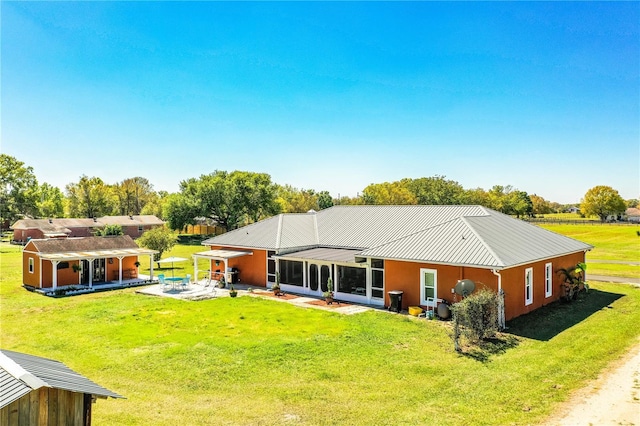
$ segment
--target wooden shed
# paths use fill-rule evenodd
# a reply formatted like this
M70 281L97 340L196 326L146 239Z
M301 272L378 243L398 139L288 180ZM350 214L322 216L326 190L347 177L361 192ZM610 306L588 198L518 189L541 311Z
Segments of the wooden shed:
M17 426L35 425L86 426L91 424L92 404L99 398L123 398L122 396L102 387L57 361L22 353L5 350L0 350L0 425Z

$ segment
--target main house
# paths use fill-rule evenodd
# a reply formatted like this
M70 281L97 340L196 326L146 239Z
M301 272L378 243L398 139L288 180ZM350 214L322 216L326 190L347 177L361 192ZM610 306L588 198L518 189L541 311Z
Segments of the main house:
M23 249L23 282L26 288L55 290L58 286L83 285L92 288L94 284L100 284L108 282L115 282L122 285L123 280L135 280L138 276L138 255L150 255L151 272L149 277L153 280L153 266L152 257L157 251L139 247L129 235L123 236L89 237L30 240Z
M84 237L93 236L96 230L107 225L121 225L124 235L128 235L133 238L138 238L146 231L159 226L163 226L165 222L152 215L139 215L135 216L105 216L98 218L63 218L41 219L22 219L15 222L11 228L13 231L13 241L17 243L25 243L32 239L76 237Z
M503 322L560 299L562 278L556 271L585 261L585 254L592 246L541 228L481 206L336 206L317 212L302 214L281 214L203 241L211 250L194 255L196 268L198 257L211 260L211 271L236 271L242 283L259 286L269 286L275 282L278 272L282 290L319 297L327 288L328 279L332 277L336 299L371 305L389 306L389 291L403 291L403 307L412 305L433 306L443 299L453 303L460 298L453 291L455 284L463 278L476 282L476 288L486 288L503 294L505 306Z

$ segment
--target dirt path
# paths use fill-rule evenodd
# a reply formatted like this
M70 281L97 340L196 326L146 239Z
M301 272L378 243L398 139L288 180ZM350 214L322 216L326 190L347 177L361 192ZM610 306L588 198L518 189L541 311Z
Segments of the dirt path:
M640 343L637 343L628 353L625 357L617 361L606 370L593 382L586 387L576 392L565 405L565 408L544 423L546 425L580 426L595 425L640 425Z

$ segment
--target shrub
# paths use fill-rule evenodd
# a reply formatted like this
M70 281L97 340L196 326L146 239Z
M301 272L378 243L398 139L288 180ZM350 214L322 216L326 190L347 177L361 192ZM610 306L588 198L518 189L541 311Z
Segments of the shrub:
M481 289L459 302L452 305L451 309L453 313L454 329L453 337L456 350L459 350L459 337L462 335L472 342L477 342L481 340L495 336L499 328L499 308L500 296L496 293L486 289Z

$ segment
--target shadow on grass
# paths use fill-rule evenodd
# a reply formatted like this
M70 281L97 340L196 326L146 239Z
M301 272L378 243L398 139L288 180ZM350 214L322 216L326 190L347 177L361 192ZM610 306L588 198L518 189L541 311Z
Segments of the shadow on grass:
M570 303L562 302L555 302L538 309L531 313L516 318L508 323L506 331L510 334L542 341L547 341L567 329L581 322L596 312L605 308L614 309L610 305L625 294L612 293L593 289L586 293L581 293L577 300Z
M519 339L512 335L506 334L499 334L497 337L485 339L475 344L463 349L463 351L459 353L466 357L471 358L482 363L486 363L490 361L492 356L506 353L507 350L516 347L519 343Z

